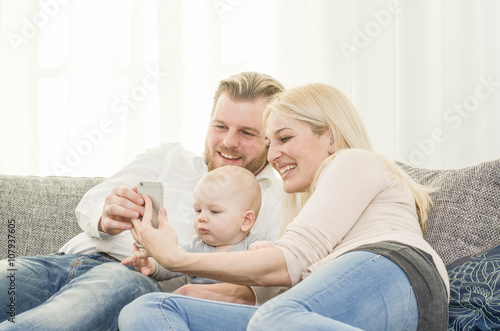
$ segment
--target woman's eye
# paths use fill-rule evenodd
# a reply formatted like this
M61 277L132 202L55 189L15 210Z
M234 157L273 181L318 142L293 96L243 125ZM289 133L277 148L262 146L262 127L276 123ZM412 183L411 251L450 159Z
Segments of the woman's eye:
M279 140L280 143L285 143L291 139L291 137L287 136L285 137L281 137Z

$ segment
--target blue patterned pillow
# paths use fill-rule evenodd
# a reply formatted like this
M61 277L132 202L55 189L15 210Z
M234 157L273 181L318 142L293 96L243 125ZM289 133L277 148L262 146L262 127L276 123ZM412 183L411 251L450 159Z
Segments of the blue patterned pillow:
M466 257L460 259L447 266L448 273L450 280L450 287L451 293L449 309L449 330L500 330L500 245L489 250Z

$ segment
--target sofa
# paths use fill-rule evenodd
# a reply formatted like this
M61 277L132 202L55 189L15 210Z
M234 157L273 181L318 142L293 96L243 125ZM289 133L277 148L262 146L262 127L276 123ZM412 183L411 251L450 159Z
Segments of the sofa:
M500 159L461 169L437 170L415 168L402 163L397 163L408 175L420 183L434 188L432 208L429 215L429 228L424 237L441 257L447 266L450 278L451 296L449 309L450 321L449 330L500 330ZM78 203L87 190L100 183L105 178L97 177L45 177L0 175L0 259L53 253L72 237L81 232L76 219L74 211Z

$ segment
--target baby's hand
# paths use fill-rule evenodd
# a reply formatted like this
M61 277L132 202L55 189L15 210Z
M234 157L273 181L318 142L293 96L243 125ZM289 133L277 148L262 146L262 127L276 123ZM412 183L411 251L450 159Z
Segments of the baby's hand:
M120 263L124 265L129 265L133 266L136 270L142 273L147 276L154 274L156 267L155 263L153 259L149 257L144 259L137 258L136 256L130 256L125 259Z
M256 250L275 246L275 242L269 241L256 241L249 246L249 250Z

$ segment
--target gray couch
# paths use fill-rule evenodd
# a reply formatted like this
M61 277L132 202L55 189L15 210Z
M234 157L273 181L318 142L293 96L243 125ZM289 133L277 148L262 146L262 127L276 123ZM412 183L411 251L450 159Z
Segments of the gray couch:
M500 245L500 159L462 169L450 170L431 170L414 168L403 164L398 165L420 183L432 186L439 190L433 195L434 204L430 213L429 230L424 236L442 258L447 265L459 258L486 251ZM86 191L101 182L104 178L43 177L0 176L0 258L27 256L54 253L67 241L81 231L77 223L74 211L76 206ZM500 255L497 262L498 267L498 278L490 277L488 287L493 289L485 304L492 304L498 313L498 329L500 329L500 285ZM455 291L459 300L471 298L471 293L467 293L467 286L459 282L452 284L452 296ZM480 320L486 312L481 307L473 309L473 317ZM469 309L469 303L460 302L457 304L468 306L463 309ZM458 310L459 317L469 312ZM462 329L457 324L450 329ZM491 317L483 317L489 320L497 321ZM450 268L450 277L455 277ZM469 284L470 292L475 290ZM453 310L450 305L450 319Z
M103 178L45 177L23 176L12 176L0 175L0 259L4 259L9 255L8 246L8 230L14 231L12 242L16 246L11 248L11 256L29 256L54 253L66 242L81 231L76 219L75 208L85 193L91 188L104 180Z

